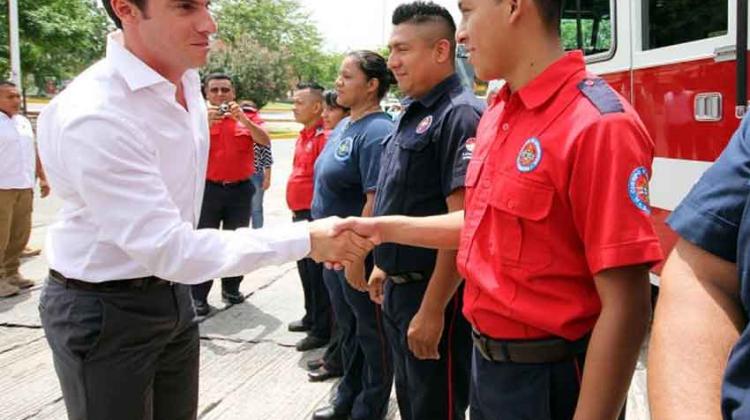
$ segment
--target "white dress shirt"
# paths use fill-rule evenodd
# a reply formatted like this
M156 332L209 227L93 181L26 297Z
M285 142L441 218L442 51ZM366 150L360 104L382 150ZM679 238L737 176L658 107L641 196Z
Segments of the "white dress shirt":
M0 189L30 189L34 187L36 178L36 158L33 129L31 123L24 116L17 114L11 117L0 111Z
M38 124L39 152L51 186L64 201L58 220L49 230L46 249L50 267L67 277L96 282L154 276L177 282L192 284L215 278L241 275L265 265L278 264L303 258L311 250L307 224L289 224L266 230L239 229L235 231L197 230L208 159L209 137L206 106L201 96L199 74L194 70L187 71L182 78L187 110L175 100L176 87L127 50L118 31L108 37L106 58L84 71L41 113Z

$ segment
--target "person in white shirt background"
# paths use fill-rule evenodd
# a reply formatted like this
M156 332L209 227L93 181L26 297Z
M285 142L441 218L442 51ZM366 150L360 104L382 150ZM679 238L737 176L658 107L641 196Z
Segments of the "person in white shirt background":
M38 123L39 151L51 184L64 204L48 234L45 248L51 270L39 301L40 315L70 419L177 420L197 418L199 334L188 286L212 278L242 275L265 265L278 264L309 256L318 261L341 261L344 266L365 256L373 244L349 232L335 237L331 236L336 219L276 226L270 229L223 231L211 229L196 230L203 193L209 146L207 110L201 95L197 68L205 64L211 35L216 31L207 0L104 0L104 7L119 29L108 37L106 57L79 75L41 114Z
M42 197L49 195L49 187L37 156L32 125L23 115L19 114L21 98L17 85L9 81L0 81L0 157L0 231L0 298L18 294L20 290L32 287L34 282L23 277L19 271L21 255L29 239L31 231L31 217L33 205L33 190L38 178Z

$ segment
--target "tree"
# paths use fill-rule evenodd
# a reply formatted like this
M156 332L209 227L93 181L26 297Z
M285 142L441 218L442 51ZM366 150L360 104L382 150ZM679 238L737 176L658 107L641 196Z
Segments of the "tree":
M104 55L106 35L109 29L108 20L104 12L91 0L19 0L19 29L22 71L25 79L32 74L38 87L43 89L46 79L51 78L62 80L73 76ZM9 55L8 0L0 0L0 72L4 75L9 74Z
M333 57L322 52L322 38L318 30L311 22L309 13L304 10L297 0L218 0L215 6L215 14L219 27L219 39L230 45L243 35L250 34L257 43L269 50L279 53L284 64L289 67L290 74L295 80L289 82L308 81L312 80L323 82L325 78L330 78L330 62Z
M248 34L237 37L232 44L221 46L213 50L209 56L209 61L204 71L205 73L220 72L228 74L232 77L238 99L252 99L260 108L269 102L284 96L289 88L289 76L281 54L263 47Z

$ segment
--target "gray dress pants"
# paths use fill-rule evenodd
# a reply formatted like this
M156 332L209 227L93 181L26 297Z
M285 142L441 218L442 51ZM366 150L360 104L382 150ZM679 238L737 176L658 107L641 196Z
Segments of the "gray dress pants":
M91 291L68 287L48 278L40 298L39 309L45 334L53 353L54 364L60 383L69 418L73 420L188 420L197 418L199 351L199 334L188 286L163 283L140 288L117 291Z

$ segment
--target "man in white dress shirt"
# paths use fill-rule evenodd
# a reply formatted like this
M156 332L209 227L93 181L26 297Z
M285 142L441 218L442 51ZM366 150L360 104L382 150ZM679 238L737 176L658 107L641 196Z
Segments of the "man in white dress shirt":
M209 146L207 111L201 95L198 72L192 69L205 64L210 35L217 30L205 0L104 0L107 11L121 30L108 36L106 58L79 75L41 114L38 127L40 153L52 185L64 202L57 223L50 229L46 247L51 271L40 300L40 312L70 419L159 420L196 419L197 411L199 335L188 285L214 278L242 275L262 266L297 260L309 255L317 260L352 261L369 251L371 244L349 233L335 238L330 236L333 220L276 226L268 230L239 229L234 231L196 230L203 194Z
M19 290L32 287L34 282L23 277L19 271L21 255L28 241L31 231L31 219L34 187L38 177L43 198L50 192L46 179L37 158L33 129L29 120L19 114L21 99L19 91L14 83L7 81L0 81L0 297L7 297L17 294Z

